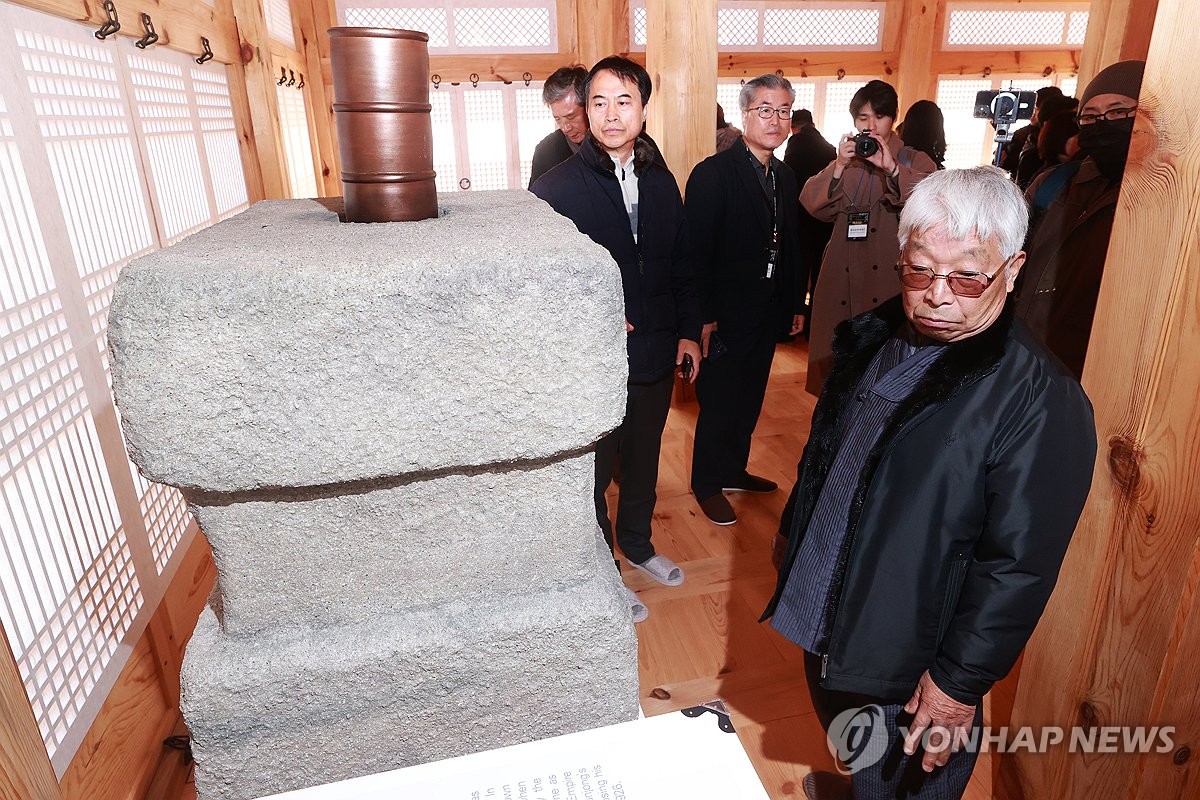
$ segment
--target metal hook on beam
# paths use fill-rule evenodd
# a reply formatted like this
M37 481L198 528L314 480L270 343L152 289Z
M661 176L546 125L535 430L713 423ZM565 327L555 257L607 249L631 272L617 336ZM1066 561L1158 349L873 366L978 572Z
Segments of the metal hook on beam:
M119 31L121 27L113 0L104 0L103 4L103 8L108 18L94 34L96 39L103 40Z
M142 12L140 16L141 21L145 34L135 42L135 46L143 50L159 41L159 36L154 28L152 20L148 13Z
M195 59L197 64L203 64L212 59L214 55L211 49L210 43L207 37L200 36L203 50L202 54Z

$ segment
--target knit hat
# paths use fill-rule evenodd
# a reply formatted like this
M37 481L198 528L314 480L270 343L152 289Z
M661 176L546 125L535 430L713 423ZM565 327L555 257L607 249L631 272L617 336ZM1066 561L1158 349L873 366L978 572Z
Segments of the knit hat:
M1080 108L1096 95L1111 93L1138 99L1144 72L1145 61L1128 60L1114 63L1100 71L1089 83L1080 98Z

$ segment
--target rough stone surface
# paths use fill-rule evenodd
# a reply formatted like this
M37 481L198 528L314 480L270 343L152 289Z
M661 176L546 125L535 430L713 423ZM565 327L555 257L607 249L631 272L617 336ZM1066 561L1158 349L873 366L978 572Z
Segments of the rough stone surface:
M231 491L358 481L454 467L544 458L587 446L621 422L627 371L619 273L608 254L534 196L524 191L442 194L440 218L405 224L346 224L315 201L265 202L125 267L116 288L108 327L113 381L131 458L153 480L189 489Z
M182 674L183 708L193 739L198 796L206 800L238 800L575 731L637 716L636 644L631 618L603 543L593 550L596 568L589 579L556 589L494 600L486 605L460 601L402 615L384 616L358 626L280 632L252 637L229 637L221 632L212 611L205 611L189 644Z
M239 635L274 627L302 624L317 626L365 621L409 608L418 609L457 599L485 598L572 583L595 568L594 456L591 452L532 468L444 475L385 488L301 499L285 495L221 505L192 507L212 547L222 593L224 630Z

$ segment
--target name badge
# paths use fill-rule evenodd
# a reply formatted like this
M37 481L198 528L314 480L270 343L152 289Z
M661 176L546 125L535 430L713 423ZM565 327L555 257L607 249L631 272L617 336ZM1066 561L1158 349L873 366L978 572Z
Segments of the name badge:
M864 211L860 212L848 212L848 219L847 240L852 241L857 241L866 240L868 236L870 217L869 211Z

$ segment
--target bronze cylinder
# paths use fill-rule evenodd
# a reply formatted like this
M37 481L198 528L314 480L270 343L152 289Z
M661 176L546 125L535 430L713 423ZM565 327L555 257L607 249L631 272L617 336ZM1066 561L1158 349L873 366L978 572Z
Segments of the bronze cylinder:
M435 179L428 77L429 73L428 35L421 32L382 28L336 27L329 29L337 130L341 163L346 222L414 221L438 216Z

